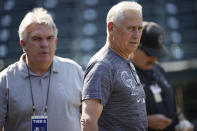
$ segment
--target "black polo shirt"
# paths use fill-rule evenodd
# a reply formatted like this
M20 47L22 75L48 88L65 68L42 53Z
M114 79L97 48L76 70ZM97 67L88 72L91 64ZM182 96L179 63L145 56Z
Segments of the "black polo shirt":
M167 79L166 74L162 68L158 65L154 65L152 69L151 70L147 70L145 71L140 69L136 67L137 72L139 76L141 82L144 88L144 89L146 96L146 105L147 113L148 115L153 114L159 114L157 113L163 114L168 117L172 119L173 119L173 121L171 125L164 130L165 131L172 131L176 130L174 128L177 123L177 118L173 116L176 112L176 106L175 95L173 89L169 83ZM160 96L161 94L162 101L158 102L155 100L153 91L151 90L151 86L156 84L161 89ZM150 129L149 129L149 131L155 131Z

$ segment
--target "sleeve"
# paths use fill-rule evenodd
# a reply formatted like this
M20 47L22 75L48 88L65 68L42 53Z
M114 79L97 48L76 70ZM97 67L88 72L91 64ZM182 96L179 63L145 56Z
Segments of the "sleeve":
M82 93L83 83L83 78L84 72L81 66L79 64L77 67L77 74L79 77L78 82L79 80L79 86L76 86L79 88L80 92L80 99L82 97ZM80 105L79 109L81 114L82 110L80 109L82 109L82 105Z
M77 74L79 79L78 80L80 84L81 85L77 87L81 88L79 90L82 92L83 78L84 72L81 66L79 65L77 65Z
M3 127L5 123L7 114L8 106L7 107L8 103L8 88L6 86L6 77L1 74L3 73L0 73L0 126L1 126Z
M105 106L108 100L113 89L112 88L112 70L110 67L110 66L103 62L95 62L87 68L85 73L83 87L82 96L82 100L89 99L98 99L100 100L102 105Z
M81 83L83 83L83 80L84 72L81 66L79 69L79 74Z

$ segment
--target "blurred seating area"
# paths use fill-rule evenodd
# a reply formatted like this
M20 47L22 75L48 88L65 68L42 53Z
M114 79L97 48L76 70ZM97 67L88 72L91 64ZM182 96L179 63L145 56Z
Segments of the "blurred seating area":
M22 52L19 42L17 31L20 22L26 13L28 11L35 7L44 7L51 13L57 25L59 31L58 38L57 55L70 58L75 60L85 68L91 56L105 44L106 38L106 23L105 21L108 10L116 3L122 0L27 0L29 1L21 0L1 0L0 3L0 70L6 67L10 64L18 60ZM197 97L196 92L197 94L197 81L196 83L197 75L197 36L197 0L134 0L143 5L143 16L145 21L154 21L161 25L166 30L166 43L165 43L169 50L169 56L161 61L165 69L168 70L170 79L176 88L184 110L192 120L193 119L197 118L197 112L196 114L197 106L195 101ZM181 68L184 64L184 68ZM183 96L179 95L183 93Z
M3 68L14 61L16 61L23 51L19 47L17 31L19 24L23 17L25 13L35 7L42 7L47 8L54 18L56 23L59 30L59 41L57 51L57 55L74 59L78 62L84 67L85 67L89 59L96 51L102 47L105 42L106 38L106 24L105 19L107 12L112 6L114 4L121 1L121 0L74 0L30 0L26 1L8 0L0 1L0 50L1 68ZM144 20L149 21L154 21L158 23L165 29L166 33L166 44L169 50L169 57L163 60L164 62L169 61L177 61L184 60L193 59L197 58L197 51L196 53L197 45L197 38L195 34L197 34L197 2L194 0L148 0L144 1L140 0L135 0L143 5L143 14Z

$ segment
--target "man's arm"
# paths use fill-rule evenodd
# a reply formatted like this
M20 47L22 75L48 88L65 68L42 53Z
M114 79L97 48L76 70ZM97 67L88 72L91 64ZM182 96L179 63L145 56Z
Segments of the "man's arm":
M0 131L3 131L3 127L0 127Z
M151 114L153 115L149 115L147 116L148 122L148 127L156 130L163 130L164 129L171 124L172 120L166 117L162 114Z
M96 99L87 99L89 100L84 100L82 103L82 109L81 124L81 130L84 131L96 131L100 130L98 128L98 121L102 112L103 108L102 103L101 105L100 100Z

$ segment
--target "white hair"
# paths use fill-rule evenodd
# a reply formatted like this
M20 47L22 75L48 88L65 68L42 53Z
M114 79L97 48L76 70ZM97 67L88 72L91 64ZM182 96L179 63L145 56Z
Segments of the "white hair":
M54 34L55 37L57 37L58 31L56 26L51 15L47 12L48 11L42 8L34 8L30 13L29 11L23 19L19 27L18 33L20 41L21 40L25 40L23 41L27 40L28 35L27 28L29 26L34 23L42 24L46 24L51 27L52 27Z
M123 1L113 6L109 11L107 15L106 21L107 25L109 22L112 22L118 26L120 25L120 19L121 21L124 17L123 11L124 12L126 10L133 10L139 12L139 13L142 18L142 6L136 2L132 1Z

